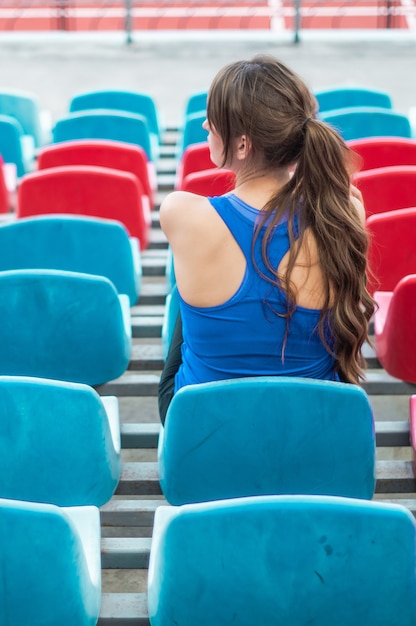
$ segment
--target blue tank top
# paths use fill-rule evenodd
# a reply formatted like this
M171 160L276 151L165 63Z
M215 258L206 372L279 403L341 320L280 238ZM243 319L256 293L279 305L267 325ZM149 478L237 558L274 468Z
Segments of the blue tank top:
M191 306L179 296L183 330L182 363L175 377L175 392L186 385L247 376L266 375L282 375L334 380L339 380L334 369L334 359L326 349L319 336L317 327L320 314L319 310L297 307L292 315L282 358L286 319L275 313L286 313L287 306L285 292L261 277L252 260L252 245L253 229L258 215L257 211L231 193L223 196L207 198L230 230L245 256L246 262L246 271L240 287L230 299L221 305L203 308ZM288 222L282 221L276 228L269 246L269 258L273 267L277 267L289 248ZM267 275L272 276L261 259L261 234L253 250L258 268Z

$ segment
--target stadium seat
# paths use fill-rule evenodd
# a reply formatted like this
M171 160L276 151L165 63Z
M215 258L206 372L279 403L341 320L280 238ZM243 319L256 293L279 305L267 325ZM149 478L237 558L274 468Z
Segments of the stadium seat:
M11 209L12 204L11 195L7 186L6 177L6 173L3 160L0 155L0 213L8 213Z
M411 138L412 134L410 121L407 116L392 110L374 107L353 107L349 108L337 109L319 113L319 118L334 127L346 141L361 138L377 136L395 136Z
M0 526L1 558L0 589L1 623L5 625L24 626L95 626L98 621L101 599L100 519L97 507L88 506L64 508L49 504L0 499Z
M411 394L409 401L409 422L410 438L410 442L412 449L412 461L414 474L416 475L416 394Z
M166 297L165 304L161 335L162 335L162 343L163 359L166 360L169 350L179 311L179 300L177 288L175 281L174 275L170 277L170 290ZM171 258L171 270L173 273L173 258Z
M368 289L372 294L376 291L393 291L400 279L410 274L416 274L416 248L415 244L416 220L416 207L382 213L374 214L368 218L366 223L370 238L370 242L368 254L368 260L370 271Z
M367 217L379 213L383 213L416 206L416 166L394 166L378 168L370 170L360 171L353 176L353 182L360 190L362 194Z
M416 165L416 140L403 137L372 137L348 141L347 143L350 149L354 151L361 158L360 167L361 170L367 170L382 167L412 165Z
M314 94L318 102L320 112L344 108L369 106L367 107L376 107L389 109L393 109L392 100L389 94L375 89L362 86L354 86L336 86L326 89L315 91Z
M144 116L148 122L149 132L152 133L159 144L161 141L161 135L162 129L158 110L155 101L150 95L140 92L124 90L116 90L98 90L75 94L70 100L69 109L70 113L91 109L104 109L124 111Z
M344 498L288 495L236 499L175 507L159 507L156 513L151 549L148 582L148 613L151 626L164 626L169 623L184 626L227 626L234 623L240 626L303 626L315 624L321 626L356 626L366 624L392 626L399 624L413 625L416 621L416 579L415 522L409 510L402 505L362 501Z
M45 146L37 154L37 169L43 169L71 165L90 165L111 168L129 172L137 176L142 185L144 193L148 196L150 207L154 209L155 199L155 194L157 187L155 164L149 160L143 148L139 146L111 140L73 140Z
M34 146L37 148L50 140L50 135L51 127L50 116L47 111L41 110L38 99L34 94L27 92L16 90L6 90L0 89L0 114L14 117L20 124L25 135L29 135L33 138Z
M210 154L210 149L207 141L202 143L192 144L187 147L182 154L177 166L175 180L175 189L181 189L182 183L185 177L189 174L203 170L207 170L211 168L216 168L216 165L211 161Z
M102 397L89 385L33 377L15 376L0 376L0 498L50 503L59 506L81 506L88 505L101 506L110 500L118 484L121 472L119 411L117 397Z
M159 440L158 461L161 488L167 501L174 505L243 496L294 493L346 496L371 499L375 486L375 446L372 411L366 394L359 386L349 384L292 377L261 376L189 385L179 390L172 399Z
M182 181L180 190L189 192L204 196L220 196L229 192L235 188L235 174L231 170L219 168L213 168L191 173L184 177Z
M201 112L196 112L186 116L176 149L177 158L180 158L184 151L189 145L207 142L208 132L202 126L202 125L206 118L206 111Z
M131 173L104 167L73 165L45 169L28 174L21 179L17 195L16 217L20 218L44 214L71 214L117 220L124 224L130 236L139 239L141 251L148 247L150 230L150 209L139 180Z
M202 91L200 92L195 92L189 95L186 101L185 106L185 117L191 114L201 112L206 112L208 91Z
M14 117L5 115L0 115L0 153L5 163L15 163L17 176L19 178L32 169L35 155L33 138L29 135L25 135L19 122Z
M393 291L388 292L382 291L376 291L374 296L377 306L374 317L375 350L378 359L387 373L396 378L411 383L416 383L416 336L415 332L416 322L416 273L404 277L398 282Z
M141 260L138 240L129 237L125 228L120 222L98 218L54 214L25 218L0 225L0 271L20 269L51 269L64 270L104 276L113 283L119 294L125 294L129 297L130 305L136 304L140 294L141 280Z
M155 162L157 155L154 144L151 138L147 121L144 116L127 112L104 109L90 109L88 110L71 113L58 119L53 128L52 136L55 143L72 140L89 139L99 139L120 141L141 146L144 150L149 160Z
M129 364L131 349L131 328L128 296L118 295L112 283L104 277L54 270L11 270L0 273L0 375L31 376L98 385L117 378L125 372Z

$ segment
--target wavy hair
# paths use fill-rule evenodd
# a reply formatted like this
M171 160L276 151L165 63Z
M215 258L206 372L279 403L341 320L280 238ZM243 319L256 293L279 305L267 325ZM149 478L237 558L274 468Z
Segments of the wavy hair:
M262 257L273 278L262 276L284 290L287 296L286 337L289 330L290 319L296 306L296 293L290 278L308 227L316 240L324 286L324 300L318 325L318 332L327 350L334 355L338 375L344 382L359 383L364 377L365 360L362 355L362 344L368 340L368 326L376 305L367 290L367 261L368 235L351 198L350 179L353 167L353 161L348 147L337 132L327 124L317 119L317 101L302 79L285 65L273 57L261 55L250 61L241 61L227 65L217 75L211 85L208 96L207 117L209 124L221 137L224 145L223 166L232 158L236 138L246 134L252 147L245 165L248 173L260 162L263 167L271 171L294 166L293 176L264 206L253 234L253 248L262 231L261 241ZM282 276L269 262L268 249L275 227L283 216L287 216L290 245L287 268ZM334 340L328 342L328 328Z

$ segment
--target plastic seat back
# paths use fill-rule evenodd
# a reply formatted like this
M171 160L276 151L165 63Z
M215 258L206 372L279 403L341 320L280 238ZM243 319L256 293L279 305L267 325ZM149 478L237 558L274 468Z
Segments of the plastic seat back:
M88 165L111 168L129 172L135 175L141 182L144 193L148 196L150 205L154 208L154 194L156 190L156 178L154 164L150 162L142 146L107 140L73 140L47 145L39 151L37 159L37 166L39 170L54 167L73 165Z
M131 173L113 169L93 166L63 166L33 172L23 177L18 188L16 214L18 218L47 214L68 214L95 217L120 221L126 228L130 236L138 238L142 250L148 246L150 230L150 211L139 180Z
M71 113L91 109L111 109L123 111L141 115L146 118L150 132L154 134L160 142L161 136L161 131L158 112L154 99L150 95L138 92L123 90L99 90L76 94L70 100L69 110Z
M196 172L217 167L211 160L208 142L202 142L204 143L192 144L187 147L182 154L177 167L175 181L175 189L181 189L182 183L185 177L189 174Z
M168 502L174 505L233 497L291 493L339 495L371 499L374 491L375 449L372 411L366 394L360 387L348 384L291 377L244 378L186 386L175 394L169 407L164 428L159 440L159 473L162 490Z
M378 90L361 86L336 86L331 88L315 91L314 94L318 102L320 112L343 108L356 107L361 107L365 106L392 109L392 100L389 94Z
M349 140L368 137L379 136L397 136L411 138L412 134L409 118L405 115L391 110L373 107L352 107L350 108L338 109L320 113L318 117L335 128L345 140Z
M171 268L172 276L170 277L171 285L171 289L166 298L162 328L162 341L163 357L166 361L179 312L179 297L174 275L173 262L173 257Z
M5 163L14 163L16 167L17 176L20 177L24 175L29 169L29 164L26 159L22 143L23 139L23 130L19 122L13 117L4 115L0 115L0 153Z
M414 233L416 232L416 208L410 208L384 213L374 214L367 219L367 227L370 237L370 243L368 253L368 261L371 272L368 287L371 294L376 291L393 291L398 282L407 275L416 273L416 250Z
M185 119L189 115L195 113L206 111L208 92L206 91L200 91L202 92L197 92L190 94L186 101L185 108Z
M411 274L401 279L397 284L393 292L375 292L374 297L378 306L374 316L375 350L382 367L392 376L410 383L416 384L416 336L414 330L416 326L416 274Z
M1 547L0 604L3 624L42 626L95 626L99 617L101 598L100 543L100 525L99 510L92 506L63 508L48 504L0 499L0 529Z
M149 566L148 591L148 612L151 626L161 626L169 623L184 626L226 626L230 624L272 626L318 624L322 626L356 626L360 624L413 626L416 619L416 597L415 520L404 506L340 498L297 496L276 497L247 498L179 507L159 507L156 513Z
M12 116L18 121L22 128L24 134L32 136L36 147L40 146L44 143L43 138L43 133L41 117L41 113L38 101L35 95L30 93L17 91L4 90L0 90L0 114Z
M102 398L88 385L31 377L21 377L0 376L0 497L67 506L102 505L111 499L119 481L121 469L120 448L120 428L117 397Z
M361 171L354 175L353 180L354 184L359 188L362 194L367 217L374 214L383 213L400 209L410 208L416 206L416 166L393 166Z
M83 139L99 139L120 141L141 146L145 151L149 160L154 161L154 154L148 126L145 116L121 111L113 111L106 109L93 109L72 113L57 120L53 130L53 142L58 142Z
M137 239L129 238L126 229L120 222L80 216L58 215L43 215L30 218L25 218L0 226L0 271L20 269L54 269L79 272L88 274L104 276L112 282L119 293L128 295L131 306L136 304L140 293L141 281L141 268L140 253Z
M218 168L214 168L200 171L188 174L183 180L180 189L186 191L207 197L208 196L219 196L229 192L235 187L235 174L230 170Z
M8 213L11 208L11 198L10 193L7 187L5 175L4 163L2 158L0 154L0 213Z
M206 118L206 111L202 112L196 112L186 116L181 136L177 145L177 154L179 158L185 149L190 145L200 143L207 143L208 133L202 126L202 125Z
M98 385L121 376L128 367L131 349L131 330L127 297L118 295L112 283L104 277L55 270L15 270L0 272L0 341L2 348L0 355L0 375L31 376Z
M368 170L380 167L414 165L416 165L416 140L403 137L373 137L347 141L349 148L359 155L361 160L360 167L361 170Z

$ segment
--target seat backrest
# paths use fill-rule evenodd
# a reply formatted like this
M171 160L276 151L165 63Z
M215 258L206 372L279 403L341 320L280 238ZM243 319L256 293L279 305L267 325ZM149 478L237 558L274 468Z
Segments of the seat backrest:
M0 114L14 117L20 124L24 134L32 136L36 147L41 146L43 142L42 133L41 115L38 100L34 94L17 91L6 91L0 90Z
M0 498L6 498L55 504L59 506L79 506L90 505L101 506L110 500L118 484L121 470L120 447L120 429L117 398L101 399L97 392L89 385L22 376L0 376Z
M104 167L74 165L51 168L30 173L23 177L18 187L16 213L18 218L51 213L82 215L117 220L123 223L130 235L138 239L142 250L148 246L150 227L150 209L144 202L142 186L136 176L128 172Z
M145 151L149 160L154 160L153 151L147 122L144 116L127 112L104 109L91 109L70 114L57 120L53 129L53 142L59 142L78 139L100 139L120 141L141 146Z
M170 292L168 293L166 297L162 327L162 347L164 360L166 360L174 331L179 311L179 301L178 292L174 275L173 262L173 257L171 256L171 262L172 264L170 269L173 276L170 276L171 288Z
M4 166L4 161L0 158L0 213L8 213L11 208L11 198L10 193L7 187L6 182Z
M0 375L32 376L97 385L121 376L126 370L129 362L131 349L131 329L129 325L128 304L121 301L128 298L118 295L112 283L104 277L54 270L14 270L0 272L0 343L2 347L0 354Z
M196 92L189 95L186 101L185 108L185 114L184 112L185 119L188 115L199 112L206 111L208 91L202 91L200 92Z
M320 118L335 128L345 140L349 140L367 137L378 136L397 136L411 138L412 134L409 118L405 115L391 110L373 107L350 107L352 108L336 109L318 114Z
M359 624L414 625L416 618L416 581L415 520L404 506L342 498L297 496L246 498L179 507L160 507L156 512L149 567L148 588L148 613L151 626L160 626L169 623L185 626L224 626L235 623L241 626L262 626L318 624L322 626L355 626Z
M348 141L349 148L359 155L361 160L360 165L360 170L366 170L389 166L416 165L416 140L403 137L372 137Z
M119 293L128 295L131 305L136 304L140 293L141 279L140 253L137 240L129 237L125 228L120 222L98 218L54 214L23 218L0 226L0 271L20 269L57 269L104 276L112 282Z
M89 109L111 109L123 111L141 115L147 119L149 131L157 136L159 141L161 136L158 112L154 99L150 95L138 92L123 90L99 90L74 95L70 101L69 110L71 113Z
M384 108L388 109L392 109L392 100L389 94L378 90L362 86L335 86L331 88L315 91L314 94L318 102L320 112L349 107L357 107L367 106Z
M91 506L65 508L43 503L37 503L0 499L0 536L1 548L0 601L3 624L30 624L34 626L72 626L94 626L98 621L101 597L100 546L100 530L99 509Z
M154 202L154 194L153 183L150 179L149 168L150 163L144 149L140 146L117 141L96 139L98 140L80 140L66 141L46 146L39 151L37 157L37 168L42 169L70 165L91 165L116 169L129 172L137 176L141 183L145 194L149 197L149 202L153 208Z
M371 215L366 222L370 238L368 254L368 262L371 273L369 279L368 289L372 294L376 291L393 291L400 279L407 275L416 273L416 250L414 234L416 230L416 207Z
M26 173L27 168L25 160L21 141L23 136L23 130L19 122L14 117L5 115L0 115L0 153L5 163L14 163L16 166L17 176L20 177Z
M393 166L373 169L359 172L353 176L353 182L360 190L362 194L367 217L374 214L383 213L416 206L416 166Z
M186 116L183 129L177 146L177 155L180 157L185 149L190 145L194 144L207 142L208 135L208 131L203 128L202 125L206 118L206 111L201 112L196 112Z
M386 292L375 292L374 297L378 307L375 313L374 324L376 354L385 370L392 376L401 380L414 384L416 383L416 361L414 357L416 353L416 337L414 330L416 323L416 274L411 274L402 278L396 285L390 298L384 298Z
M211 169L190 173L183 180L180 189L189 192L204 196L220 196L232 190L235 185L235 174L230 170L218 168L211 168Z
M371 499L374 491L375 449L372 411L366 394L360 387L343 383L291 377L269 377L265 376L192 385L182 388L173 397L159 441L159 471L162 490L168 502L176 505L185 503L251 495L294 493L339 495Z
M183 181L186 176L192 173L217 167L215 165L211 160L210 155L210 149L207 141L202 143L192 144L187 147L182 154L177 167L175 181L175 188L180 190Z

